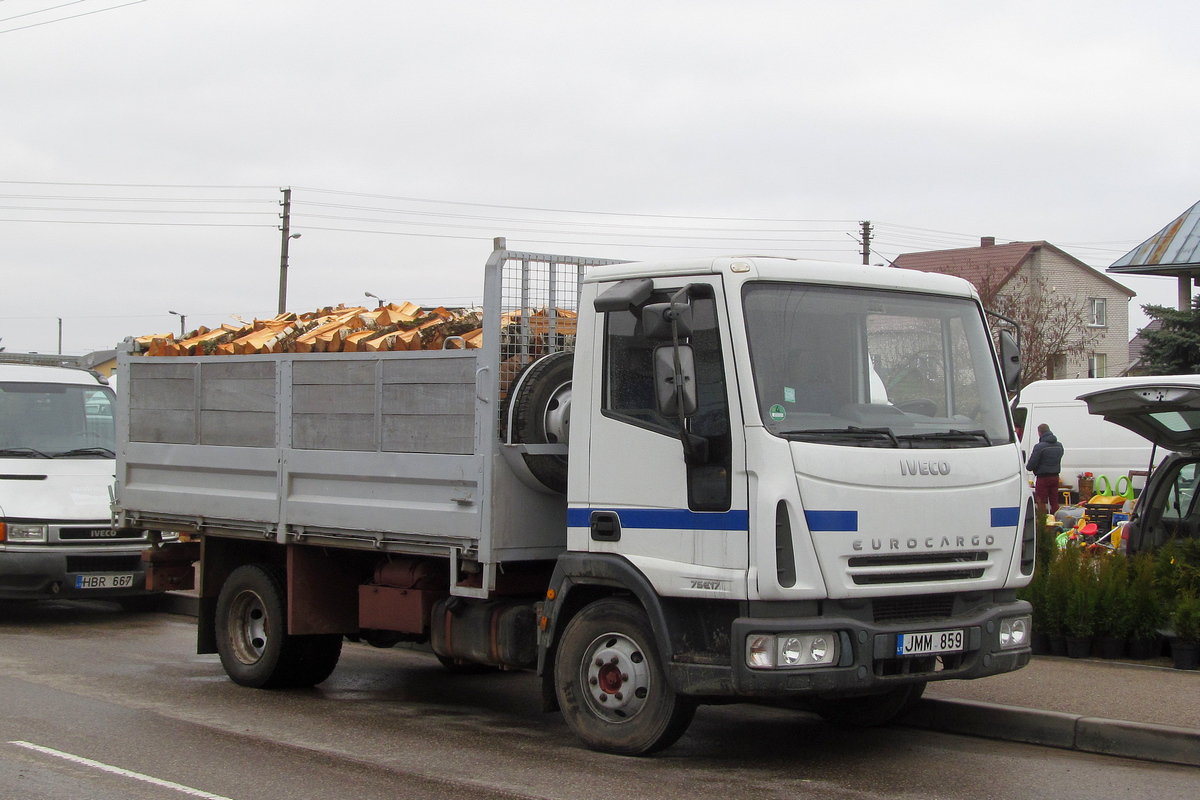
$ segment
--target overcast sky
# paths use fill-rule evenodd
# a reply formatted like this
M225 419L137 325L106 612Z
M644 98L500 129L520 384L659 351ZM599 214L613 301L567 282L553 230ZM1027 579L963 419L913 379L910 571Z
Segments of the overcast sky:
M876 225L875 263L904 252L978 245L979 237L1050 241L1093 266L1106 267L1197 201L1200 4L1193 2L801 2L421 2L270 0L0 0L0 344L14 351L56 352L60 316L66 354L109 348L128 335L179 330L169 309L187 315L187 328L276 313L281 187L293 187L289 309L364 303L366 290L393 301L477 302L492 236L507 236L510 248L633 259L754 252L858 262L858 221ZM1127 281L1142 302L1175 304L1174 278Z

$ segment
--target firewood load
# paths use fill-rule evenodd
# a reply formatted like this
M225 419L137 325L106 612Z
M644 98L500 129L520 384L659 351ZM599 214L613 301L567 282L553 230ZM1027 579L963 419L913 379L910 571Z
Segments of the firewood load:
M169 333L143 336L135 339L137 350L146 356L241 355L260 353L365 352L479 348L482 343L482 313L479 309L442 307L426 309L411 303L391 304L373 309L339 306L299 314L287 313L268 319L239 324L224 324L214 330L201 326L180 339Z
M374 308L336 306L300 314L286 313L269 319L223 325L213 329L201 326L180 340L170 333L141 336L135 339L136 352L149 357L239 355L269 353L320 353L478 349L483 345L482 310L475 308L425 308L409 302ZM526 317L520 310L506 311L501 318L501 348L500 391L502 399L521 370L546 354L573 349L576 333L576 313L568 309L533 309Z

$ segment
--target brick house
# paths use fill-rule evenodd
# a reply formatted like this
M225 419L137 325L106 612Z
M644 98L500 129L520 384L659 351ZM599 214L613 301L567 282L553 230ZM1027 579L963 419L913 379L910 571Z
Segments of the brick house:
M983 296L1005 293L1005 288L1021 284L1028 286L1045 285L1049 291L1077 298L1080 311L1085 315L1088 329L1095 337L1087 352L1079 356L1059 356L1051 365L1046 378L1104 377L1119 376L1127 369L1129 358L1128 334L1129 302L1137 293L1046 241L1018 242L996 245L994 237L982 237L980 247L900 254L893 263L895 267L954 275L969 280Z

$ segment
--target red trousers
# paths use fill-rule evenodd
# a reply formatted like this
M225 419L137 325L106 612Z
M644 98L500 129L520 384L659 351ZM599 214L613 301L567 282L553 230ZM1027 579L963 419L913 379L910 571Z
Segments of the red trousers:
M1049 513L1053 514L1060 508L1059 483L1059 475L1036 475L1034 486L1034 494L1035 502L1047 506Z

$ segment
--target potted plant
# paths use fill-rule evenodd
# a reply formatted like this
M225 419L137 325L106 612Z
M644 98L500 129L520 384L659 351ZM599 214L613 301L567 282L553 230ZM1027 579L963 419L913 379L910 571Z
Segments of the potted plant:
M1174 637L1171 644L1172 656L1175 668L1194 670L1200 667L1200 601L1195 592L1189 590L1182 593L1177 600L1173 618Z
M1143 551L1134 556L1130 564L1129 605L1129 653L1131 658L1142 660L1155 657L1161 653L1158 630L1163 618L1163 607L1155 586L1155 563L1152 553Z
M1098 584L1096 614L1096 632L1101 658L1118 659L1124 656L1131 618L1131 609L1127 558L1119 553L1112 553L1101 557L1097 574Z
M1067 655L1072 658L1083 658L1091 656L1096 622L1098 586L1094 562L1090 559L1075 557L1075 568L1072 572L1064 619L1064 625L1066 637Z
M1078 569L1078 548L1071 545L1056 552L1050 562L1043 590L1044 617L1043 627L1049 638L1049 649L1050 655L1065 657L1067 653L1065 637L1065 623L1067 607L1072 590L1072 574Z

